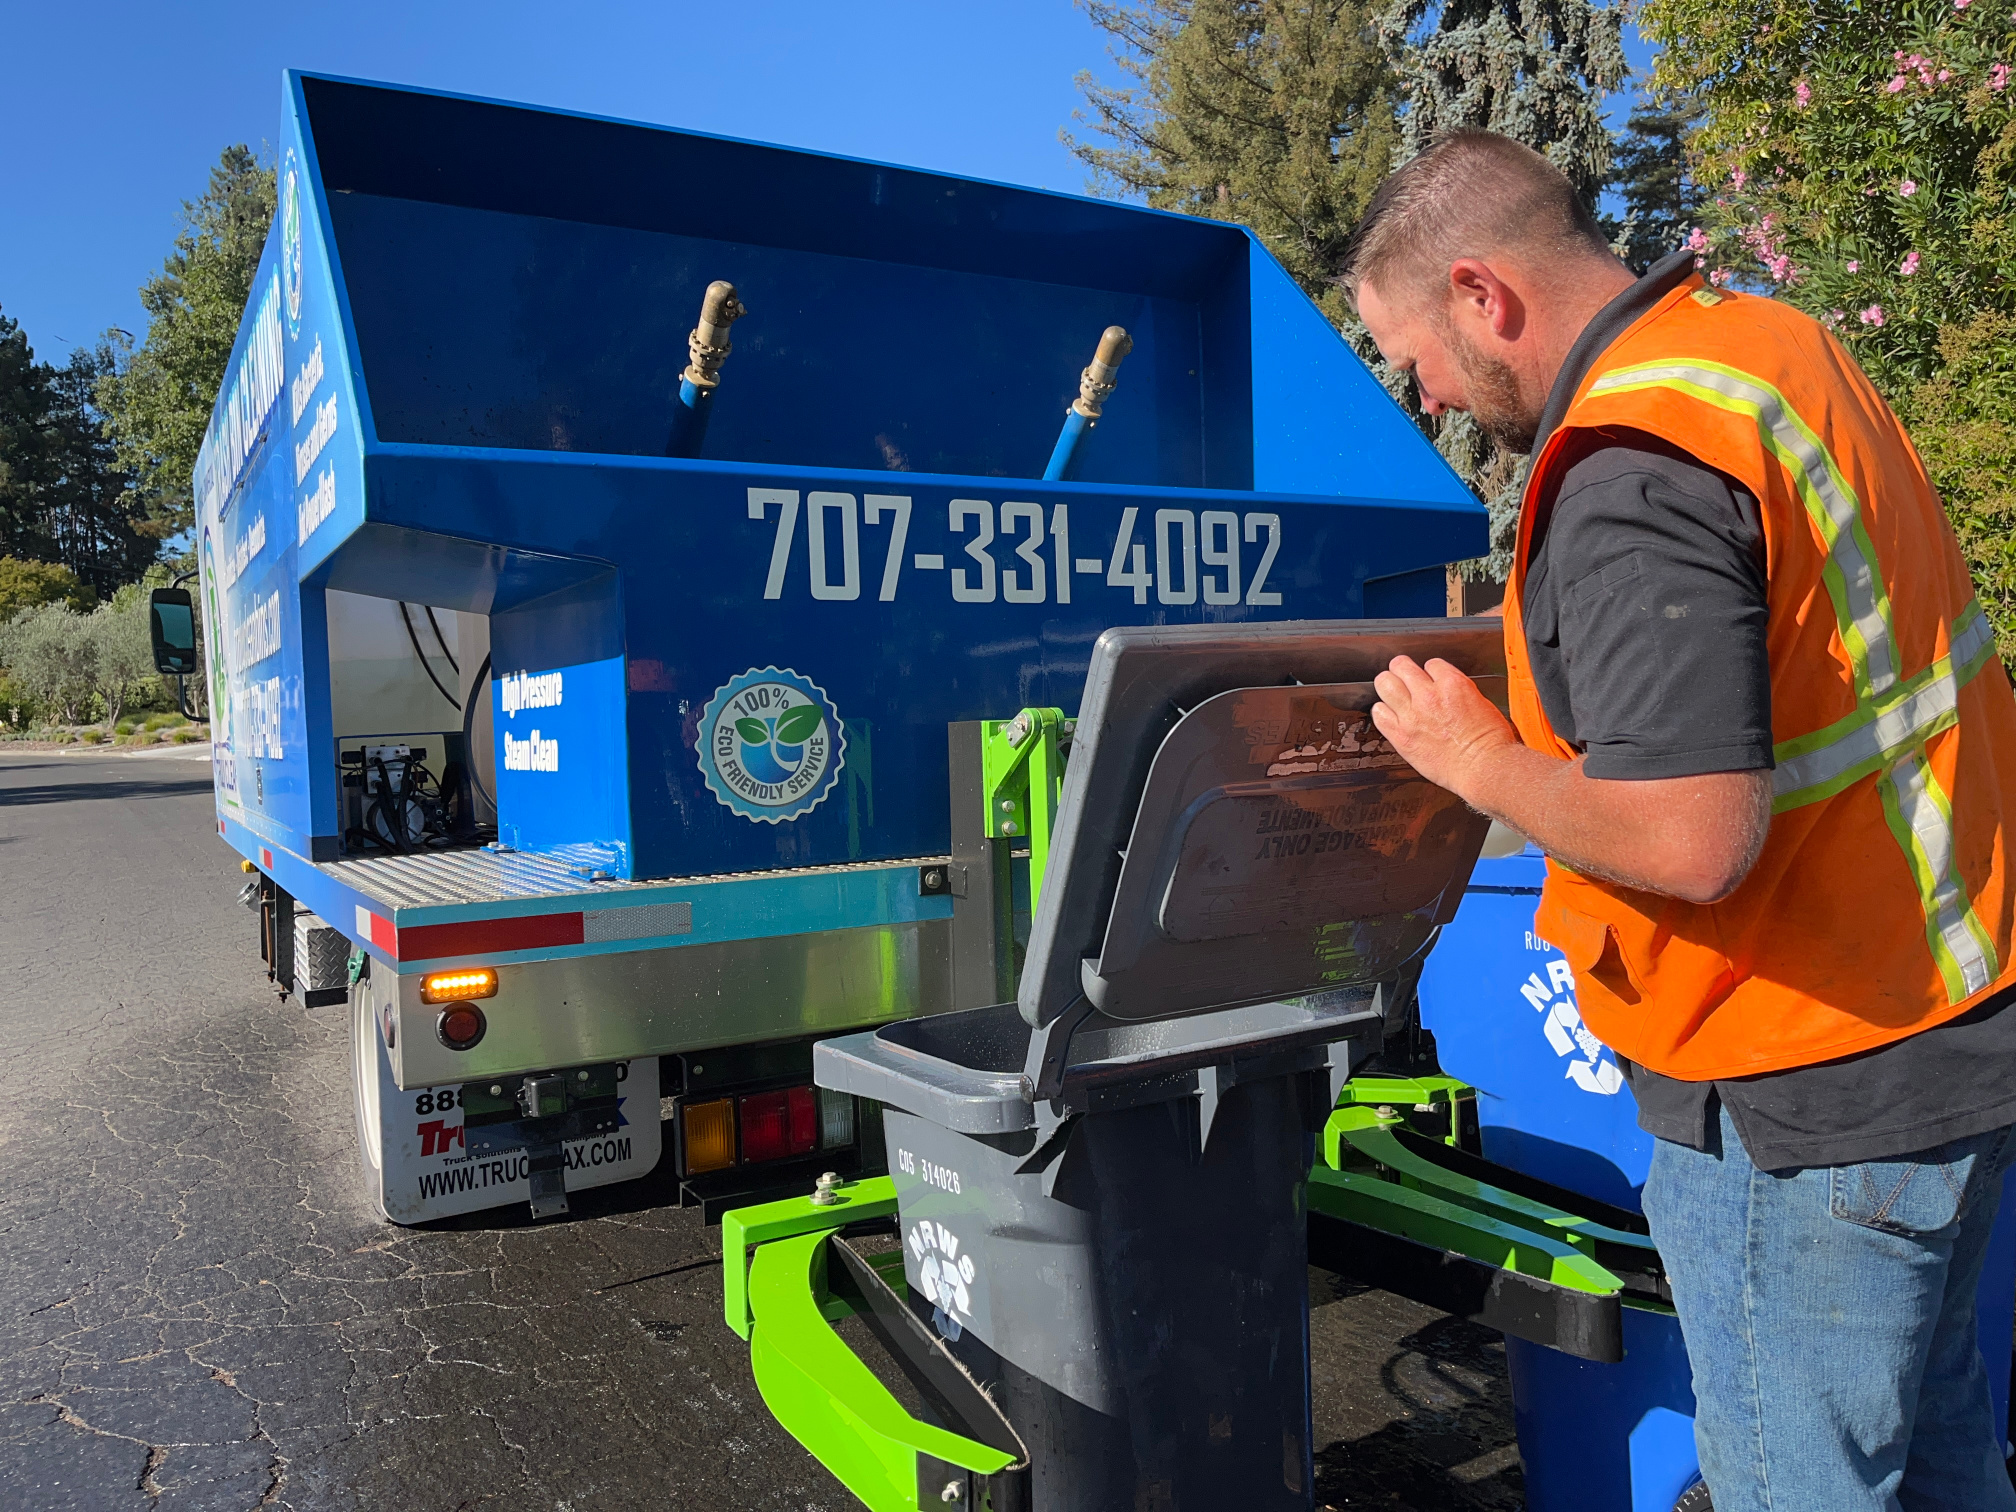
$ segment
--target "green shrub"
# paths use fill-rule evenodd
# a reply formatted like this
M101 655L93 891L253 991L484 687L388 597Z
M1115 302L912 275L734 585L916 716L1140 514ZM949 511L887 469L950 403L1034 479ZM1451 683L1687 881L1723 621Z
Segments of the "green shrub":
M194 743L207 738L201 727L193 725L186 725L174 731L171 738L174 743Z

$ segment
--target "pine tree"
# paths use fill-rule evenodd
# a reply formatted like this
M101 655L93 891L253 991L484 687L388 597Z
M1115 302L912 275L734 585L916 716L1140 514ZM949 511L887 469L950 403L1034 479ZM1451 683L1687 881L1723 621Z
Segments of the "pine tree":
M1374 34L1369 6L1361 0L1086 0L1089 18L1116 40L1115 62L1133 83L1110 88L1081 73L1077 80L1092 111L1088 124L1112 146L1096 146L1064 131L1064 143L1093 170L1095 190L1143 198L1150 206L1247 224L1333 320L1349 316L1332 282L1345 241L1368 199L1391 168L1398 139L1391 74Z
M1505 134L1543 153L1565 173L1591 207L1612 174L1613 141L1602 115L1602 98L1623 85L1629 72L1622 48L1623 7L1600 8L1586 0L1395 0L1377 23L1385 46L1394 57L1407 108L1402 119L1403 161L1453 130L1482 128ZM1486 557L1462 565L1464 576L1502 582L1509 571L1528 459L1498 452L1466 413L1452 413L1429 428L1445 458L1488 504L1492 548Z
M160 553L161 537L129 475L119 466L115 447L94 397L101 381L115 371L115 353L109 341L94 349L78 348L64 367L48 369L48 469L41 493L41 522L48 541L43 558L67 566L102 598L109 598L118 587L135 582Z
M1114 39L1113 60L1131 82L1112 87L1078 76L1091 115L1078 117L1111 146L1092 145L1065 132L1064 141L1092 170L1094 191L1138 196L1152 206L1241 222L1261 237L1492 510L1494 553L1465 571L1502 580L1507 570L1525 459L1498 455L1464 414L1433 421L1419 413L1411 382L1382 364L1367 334L1331 283L1340 252L1371 194L1390 171L1446 131L1477 126L1504 132L1549 155L1592 203L1610 174L1612 148L1600 101L1625 80L1620 9L1566 0L1394 0L1376 15L1369 4L1293 0L1081 0L1092 20Z
M227 147L211 174L208 190L198 201L184 205L184 225L161 269L139 291L150 321L144 342L126 358L126 339L114 335L115 367L100 379L95 400L109 418L118 464L133 474L154 530L166 537L193 524L192 479L195 460L226 370L275 206L275 173L246 146Z
M1622 197L1626 214L1619 231L1625 243L1625 260L1641 271L1681 245L1706 199L1687 171L1686 142L1697 118L1692 112L1656 104L1641 104L1632 111L1616 153L1616 171L1610 187Z
M40 521L39 492L47 474L49 441L47 421L49 405L47 368L35 360L34 353L18 323L0 313L0 557L39 559L47 545Z

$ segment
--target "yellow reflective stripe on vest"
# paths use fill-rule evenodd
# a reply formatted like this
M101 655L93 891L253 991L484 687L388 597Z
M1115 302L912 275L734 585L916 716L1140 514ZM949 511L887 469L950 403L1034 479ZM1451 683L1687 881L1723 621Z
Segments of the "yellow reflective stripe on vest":
M1956 723L1959 692L1994 655L1993 627L1976 600L1968 605L1950 635L1949 653L1872 705L1825 729L1775 746L1773 812L1782 812L1830 797L1873 772L1884 769L1908 751L1919 749L1931 738Z
M1969 898L1956 866L1952 808L1924 754L1926 742L1956 723L1959 692L1994 653L1993 629L1977 602L1971 602L1949 629L1948 654L1900 684L1888 594L1861 516L1860 501L1821 440L1773 386L1721 363L1651 362L1615 370L1591 383L1590 394L1616 394L1656 388L1677 392L1754 422L1764 447L1783 465L1828 553L1823 575L1849 661L1857 708L1841 722L1774 747L1774 813L1820 801L1874 773L1887 822L1912 872L1926 920L1927 941L1952 1003L1985 989L1999 974L1998 955Z
M1828 552L1824 578L1835 609L1838 629L1850 658L1858 704L1867 704L1887 691L1898 680L1887 593L1876 569L1874 549L1861 522L1859 500L1822 443L1774 387L1728 366L1705 362L1659 362L1618 369L1593 382L1590 394L1613 394L1658 387L1677 391L1753 421L1766 448L1785 466Z
M1925 914L1928 941L1951 1002L1956 1004L1988 986L2000 973L1992 940L1977 918L1954 863L1954 831L1950 803L1921 751L1911 749L1884 774L1878 785L1886 818L1910 864Z

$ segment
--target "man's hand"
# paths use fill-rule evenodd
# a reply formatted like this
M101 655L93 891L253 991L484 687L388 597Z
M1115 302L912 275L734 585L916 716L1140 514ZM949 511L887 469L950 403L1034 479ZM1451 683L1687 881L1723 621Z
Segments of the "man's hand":
M1373 680L1381 701L1371 711L1375 726L1418 773L1470 802L1477 803L1476 780L1480 765L1496 751L1520 745L1515 730L1466 675L1444 660L1431 658L1424 667L1401 655Z
M1770 824L1771 780L1769 771L1720 772L1665 779L1629 780L1590 778L1581 759L1567 760L1523 746L1511 726L1468 677L1438 658L1422 666L1400 656L1373 681L1381 700L1371 710L1375 726L1417 772L1539 844L1542 849L1577 872L1695 903L1717 902L1741 884L1760 852Z

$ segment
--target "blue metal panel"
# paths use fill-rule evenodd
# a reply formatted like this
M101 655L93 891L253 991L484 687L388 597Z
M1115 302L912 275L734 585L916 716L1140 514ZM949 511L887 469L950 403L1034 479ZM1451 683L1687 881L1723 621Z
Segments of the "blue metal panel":
M1271 258L1239 227L729 139L309 76L288 77L281 205L261 277L283 295L286 392L266 405L249 458L233 446L229 392L212 425L205 562L221 563L256 515L268 542L254 572L209 582L220 645L239 643L259 592L294 583L273 665L220 664L220 812L297 854L325 860L340 848L322 592L330 588L489 615L496 673L547 679L566 696L514 713L494 686L501 830L523 846L602 856L616 876L695 875L940 854L947 846L945 724L1037 703L1076 707L1091 641L1108 625L1414 612L1428 607L1439 564L1483 549L1483 513ZM687 333L708 280L727 277L751 307L711 412L702 459L665 458ZM1128 326L1136 349L1073 483L1037 481L1091 343L1107 324ZM264 349L256 301L239 353ZM253 755L254 713L280 732ZM770 722L728 704L770 698ZM278 724L257 691L278 677Z
M1254 488L1302 494L1338 493L1436 503L1471 510L1478 508L1472 495L1291 278L1256 242L1250 264L1251 336L1253 348ZM1452 561L1478 552L1463 549L1443 558Z

